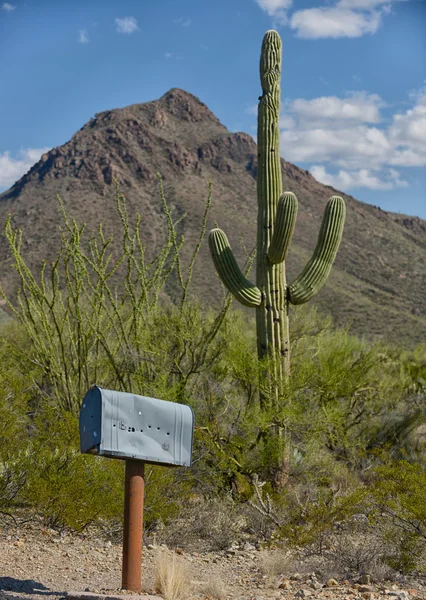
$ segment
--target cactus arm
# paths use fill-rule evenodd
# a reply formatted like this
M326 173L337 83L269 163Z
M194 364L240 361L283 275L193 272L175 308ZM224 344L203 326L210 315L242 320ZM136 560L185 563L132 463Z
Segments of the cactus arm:
M260 290L245 277L238 266L230 246L226 234L220 229L216 228L211 230L209 237L209 245L214 264L220 278L227 288L239 302L246 306L252 307L256 307L260 305L262 301L262 294Z
M286 191L280 198L278 203L273 234L268 253L269 261L273 264L277 264L284 261L289 247L295 224L297 215L298 203L295 194Z
M289 301L293 304L303 304L313 297L321 288L327 279L339 247L343 231L346 211L345 204L342 198L333 195L328 201L324 215L315 251L303 271L288 289Z

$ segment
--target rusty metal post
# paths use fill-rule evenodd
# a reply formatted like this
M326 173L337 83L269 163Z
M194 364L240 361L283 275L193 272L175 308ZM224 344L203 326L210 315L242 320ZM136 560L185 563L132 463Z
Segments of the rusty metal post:
M144 492L144 464L141 460L127 459L125 470L125 489L124 512L123 541L122 582L122 589L137 592L141 592L142 556L143 516Z

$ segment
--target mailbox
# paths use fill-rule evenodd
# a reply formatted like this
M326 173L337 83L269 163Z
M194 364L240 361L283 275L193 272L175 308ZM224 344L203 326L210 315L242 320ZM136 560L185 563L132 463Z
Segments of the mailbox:
M91 453L113 458L126 459L137 459L152 464L184 466L190 466L192 461L192 447L194 420L193 411L189 406L134 394L114 391L93 386L85 395L80 412L80 449L82 453Z

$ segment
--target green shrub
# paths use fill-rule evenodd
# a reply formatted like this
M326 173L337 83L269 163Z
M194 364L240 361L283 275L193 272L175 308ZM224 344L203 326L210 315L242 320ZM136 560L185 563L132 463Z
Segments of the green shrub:
M32 386L31 365L24 359L20 360L13 351L12 340L19 340L27 347L23 331L15 322L1 323L0 330L2 334L0 338L0 478L0 511L9 512L16 502L20 491L25 485L27 478L27 460L30 422L31 400L34 394Z
M424 465L417 463L411 464L406 461L398 461L376 467L368 472L367 483L370 502L373 508L372 516L378 524L382 524L385 530L385 536L390 548L398 548L398 552L389 553L388 562L392 567L405 571L409 571L418 568L425 570L426 566L425 556L426 546L426 471Z
M74 416L60 408L46 402L43 408L35 417L32 424L33 430L29 442L27 475L27 483L20 496L21 501L42 515L50 526L59 529L66 528L81 530L98 519L120 519L123 511L123 464L119 461L85 455L79 453L78 421Z

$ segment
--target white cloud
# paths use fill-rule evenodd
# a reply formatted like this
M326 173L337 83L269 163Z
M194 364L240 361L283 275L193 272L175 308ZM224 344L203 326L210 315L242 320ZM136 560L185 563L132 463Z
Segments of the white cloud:
M296 31L298 37L314 39L323 38L338 38L342 37L357 38L369 33L371 34L377 31L381 22L381 13L377 11L373 11L364 13L342 7L337 6L329 7L313 8L297 11L292 16L290 20L290 28Z
M164 57L168 60L172 59L177 60L179 61L184 59L185 58L181 55L177 55L171 52L165 52L164 55Z
M335 96L323 96L307 100L302 98L283 101L279 123L281 147L286 160L296 163L306 162L314 165L310 170L317 179L336 188L345 190L355 187L367 187L371 189L391 189L409 185L401 177L397 168L426 167L426 86L409 94L409 107L398 111L384 119L381 114L381 109L389 106L377 95L365 91L349 92L342 98ZM247 114L257 116L257 104L244 109Z
M276 20L278 24L282 25L287 24L287 16L286 11L290 8L292 4L292 0L256 0L258 6L268 14L268 16L272 17Z
M119 33L131 34L139 30L138 26L137 21L134 17L125 17L121 18L115 18L116 27L116 31Z
M296 33L297 37L308 39L331 38L339 38L343 37L356 38L368 34L374 34L380 28L382 16L392 13L392 3L410 0L333 0L327 0L323 3L329 6L314 7L295 11L289 20L287 13L292 5L292 0L256 0L257 5L268 14L279 25L289 25Z
M389 190L398 187L406 187L409 185L407 181L401 179L399 173L394 169L388 169L381 177L374 174L371 169L362 169L350 172L341 170L335 175L328 173L324 167L319 165L314 165L309 169L314 178L322 183L333 187L337 189L341 189L347 191L354 188L364 187L369 189L378 190Z
M389 159L389 163L395 166L406 167L419 167L426 166L426 153L422 153L416 152L410 149L404 149L402 150L396 150L393 155Z
M292 162L305 161L313 161L330 162L336 165L347 168L356 168L364 166L367 161L369 165L379 166L386 160L385 155L390 153L391 146L385 134L379 129L359 125L354 127L335 129L326 127L320 128L300 130L297 125L295 129L285 130L281 133L281 143L286 149L286 159Z
M311 120L320 119L332 119L342 121L367 122L376 123L380 121L380 114L379 110L384 104L378 95L361 92L351 92L346 99L341 99L335 96L330 96L320 97L310 100L298 99L293 101L290 106L291 112L296 114L300 117Z
M19 179L37 162L44 153L51 149L47 147L41 148L29 148L20 150L17 158L11 158L10 153L7 151L0 155L0 188L8 188L14 184Z
M16 9L16 6L6 2L7 3L3 3L2 7L2 11L3 10L7 12L10 12Z
M186 18L180 17L179 18L175 20L175 22L183 27L187 27L191 25L192 22L190 18Z
M388 5L391 0L338 0L337 6L341 8L347 8L357 10L372 10L383 5Z
M279 122L279 128L282 129L291 129L295 127L296 123L295 119L292 117L288 115L280 115Z
M418 89L411 90L409 93L409 97L412 102L416 102L420 104L426 104L426 79L423 86Z
M298 99L286 103L280 119L281 137L286 159L292 162L328 163L333 166L348 170L381 169L388 167L417 167L426 166L426 92L425 88L409 95L414 105L407 110L394 113L387 127L380 127L381 118L380 108L386 105L378 95L361 92L351 92L347 98L329 97L321 97L310 100Z
M389 138L395 145L402 146L406 146L416 151L426 154L426 95L419 95L415 106L404 113L394 114L392 123L389 129Z
M79 43L84 44L88 43L89 41L88 35L86 30L80 30L78 39Z

